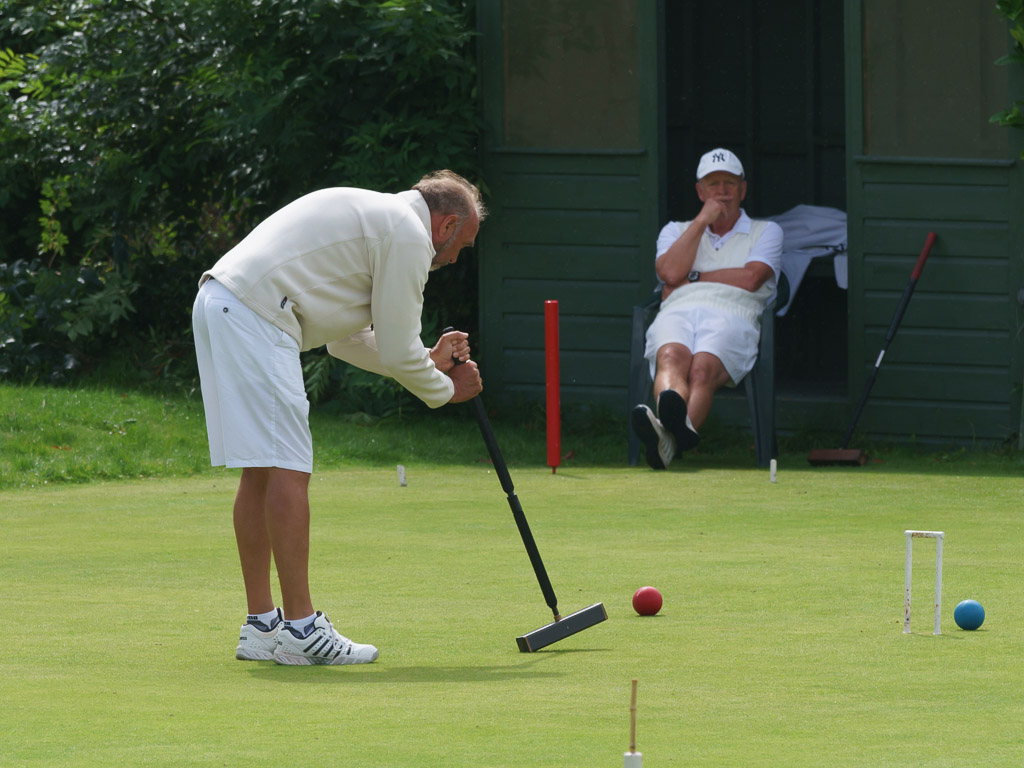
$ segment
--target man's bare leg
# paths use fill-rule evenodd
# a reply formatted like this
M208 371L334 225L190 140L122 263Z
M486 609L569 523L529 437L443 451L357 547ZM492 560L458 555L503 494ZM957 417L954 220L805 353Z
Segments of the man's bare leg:
M719 358L711 353L701 352L693 356L688 378L689 390L689 397L685 397L687 404L687 414L695 430L699 430L706 420L710 412L715 392L731 380Z
M690 370L694 357L686 346L676 343L668 343L658 349L655 360L655 375L653 385L654 398L656 403L662 391L666 389L672 389L681 395L684 400L688 400L690 392L689 377Z
M271 552L277 568L282 594L282 605L286 619L302 619L314 612L310 596L308 578L309 532L308 473L276 468L244 468L234 506L234 523L249 613L261 613L274 609L270 581Z
M283 610L286 619L301 619L313 614L308 577L310 513L308 495L309 473L273 468L268 479L266 503L266 524L281 587Z
M720 361L715 355L703 352L693 355L687 347L679 344L666 344L657 351L654 389L655 397L658 403L658 415L662 422L674 435L679 450L688 450L696 446L699 441L698 431L706 420L711 408L715 391L730 379ZM672 397L665 395L669 390L673 393Z
M267 529L266 506L266 489L270 470L266 468L243 468L234 504L233 519L249 614L259 614L271 611L275 606L271 591L270 577L271 547Z

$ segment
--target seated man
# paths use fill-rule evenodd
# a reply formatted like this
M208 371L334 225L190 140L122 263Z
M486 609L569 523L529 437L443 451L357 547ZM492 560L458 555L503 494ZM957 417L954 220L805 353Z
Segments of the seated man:
M651 365L657 416L645 404L636 405L631 414L631 426L644 445L647 463L654 469L665 469L676 453L696 447L700 430L710 411L714 393L723 385L735 386L752 368L757 356L761 314L774 292L781 265L783 232L775 222L751 220L740 206L748 189L740 159L727 149L715 149L703 155L698 166L696 190L703 207L692 222L669 222L660 233L657 244L656 273L663 284L661 308L646 334L645 357Z

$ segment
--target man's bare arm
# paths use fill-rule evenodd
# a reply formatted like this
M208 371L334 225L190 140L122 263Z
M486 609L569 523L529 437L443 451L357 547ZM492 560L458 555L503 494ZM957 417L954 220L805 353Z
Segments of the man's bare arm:
M688 275L692 270L700 240L707 228L726 212L725 206L717 200L709 199L703 206L701 211L675 243L656 260L656 273L663 283L669 288L668 292L685 283Z

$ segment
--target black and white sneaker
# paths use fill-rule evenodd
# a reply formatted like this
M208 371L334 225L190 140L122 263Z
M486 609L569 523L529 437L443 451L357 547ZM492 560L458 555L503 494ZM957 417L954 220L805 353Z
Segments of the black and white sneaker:
M239 641L236 651L236 659L243 660L272 660L276 647L277 635L282 625L283 613L279 607L276 618L268 625L261 621L255 616L249 615L246 624L241 626Z
M659 470L665 469L673 459L676 448L676 442L673 436L662 424L647 405L641 404L634 407L631 413L631 424L635 433L644 445L646 461L652 469Z
M378 649L371 645L355 643L337 632L326 615L318 610L313 621L301 629L285 625L281 626L277 636L277 646L272 658L276 663L286 665L332 665L370 663L376 660L379 655Z
M699 435L693 427L688 417L686 402L675 390L665 389L660 394L658 400L658 415L662 423L675 437L676 445L679 451L686 451L696 447L700 440Z

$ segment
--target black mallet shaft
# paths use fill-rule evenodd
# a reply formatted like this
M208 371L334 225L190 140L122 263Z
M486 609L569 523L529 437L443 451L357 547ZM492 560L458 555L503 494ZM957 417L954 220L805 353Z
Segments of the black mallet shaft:
M480 431L495 470L510 507L545 600L553 615L554 622L517 638L517 644L521 652L532 652L608 619L603 604L597 603L565 617L560 615L555 594L521 505L515 493L513 484L482 401L478 395L471 399ZM455 330L449 327L443 333Z
M521 505L515 493L512 481L481 399L477 395L472 401L480 430L500 483L507 496L507 500L516 523L546 603L551 610L556 622L562 619L557 606L557 599Z

